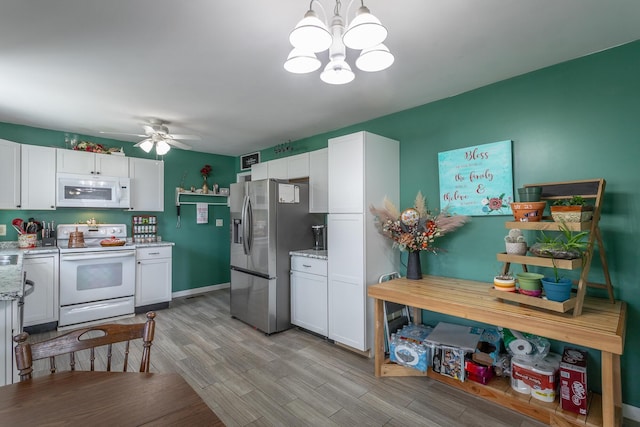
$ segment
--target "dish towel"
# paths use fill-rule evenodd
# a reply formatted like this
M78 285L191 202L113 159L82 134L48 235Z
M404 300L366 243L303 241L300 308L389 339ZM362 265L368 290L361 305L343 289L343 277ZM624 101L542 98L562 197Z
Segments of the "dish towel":
M196 220L197 224L204 224L208 223L208 204L206 203L196 203Z

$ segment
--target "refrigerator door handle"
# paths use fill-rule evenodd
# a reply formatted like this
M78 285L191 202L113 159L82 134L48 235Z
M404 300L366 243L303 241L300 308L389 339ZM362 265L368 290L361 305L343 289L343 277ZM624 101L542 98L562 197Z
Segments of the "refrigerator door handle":
M248 239L247 224L248 224L247 217L248 216L247 211L247 207L249 200L247 196L245 196L243 202L241 213L242 235L242 239L243 251L245 255L248 255L249 251L247 243Z
M252 248L253 244L253 213L251 201L248 197L247 199L247 217L248 221L246 230L248 231L248 238L246 238L247 246L248 250L247 254L251 253Z

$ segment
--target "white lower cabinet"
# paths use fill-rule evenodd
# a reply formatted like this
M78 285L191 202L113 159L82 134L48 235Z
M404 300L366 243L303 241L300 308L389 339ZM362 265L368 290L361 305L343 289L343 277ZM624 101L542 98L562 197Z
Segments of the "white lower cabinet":
M168 305L172 297L172 250L171 246L155 246L149 247L137 248L136 253L137 262L136 269L136 283L135 304L136 308L141 307L158 304Z
M24 326L27 327L37 325L41 325L52 322L57 322L59 318L59 276L58 272L59 264L59 254L43 254L41 255L25 255L23 262L23 270L26 274L26 279L34 282L34 291L25 297L23 309L24 321Z
M17 300L0 300L0 386L11 384L17 376L14 369L14 344L12 340L13 336L18 333L17 328L18 321L17 316Z
M316 259L302 256L292 255L291 260L291 323L321 335L328 336L327 285L327 261L322 259Z

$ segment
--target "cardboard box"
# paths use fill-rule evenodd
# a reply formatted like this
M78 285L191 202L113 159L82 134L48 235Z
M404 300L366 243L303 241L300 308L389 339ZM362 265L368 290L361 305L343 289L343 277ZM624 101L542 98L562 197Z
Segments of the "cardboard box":
M493 370L492 366L485 366L478 363L472 360L465 360L465 371L466 377L470 380L486 385L493 376Z
M569 347L565 347L560 365L560 385L561 405L562 409L583 415L587 415L587 351Z

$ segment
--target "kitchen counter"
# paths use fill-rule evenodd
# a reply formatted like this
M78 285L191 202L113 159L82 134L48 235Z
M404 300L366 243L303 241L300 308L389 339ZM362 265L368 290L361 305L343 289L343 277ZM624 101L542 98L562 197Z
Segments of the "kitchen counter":
M22 283L22 268L24 251L18 248L2 247L0 250L0 255L18 255L17 264L5 265L0 266L0 300L12 300L20 298L22 295L23 290Z
M305 250L290 251L288 255L294 256L298 256L317 259L328 260L328 250L319 250L309 249Z
M154 247L169 246L173 246L176 244L172 242L163 241L159 242L139 243L133 243L132 245L136 248Z

